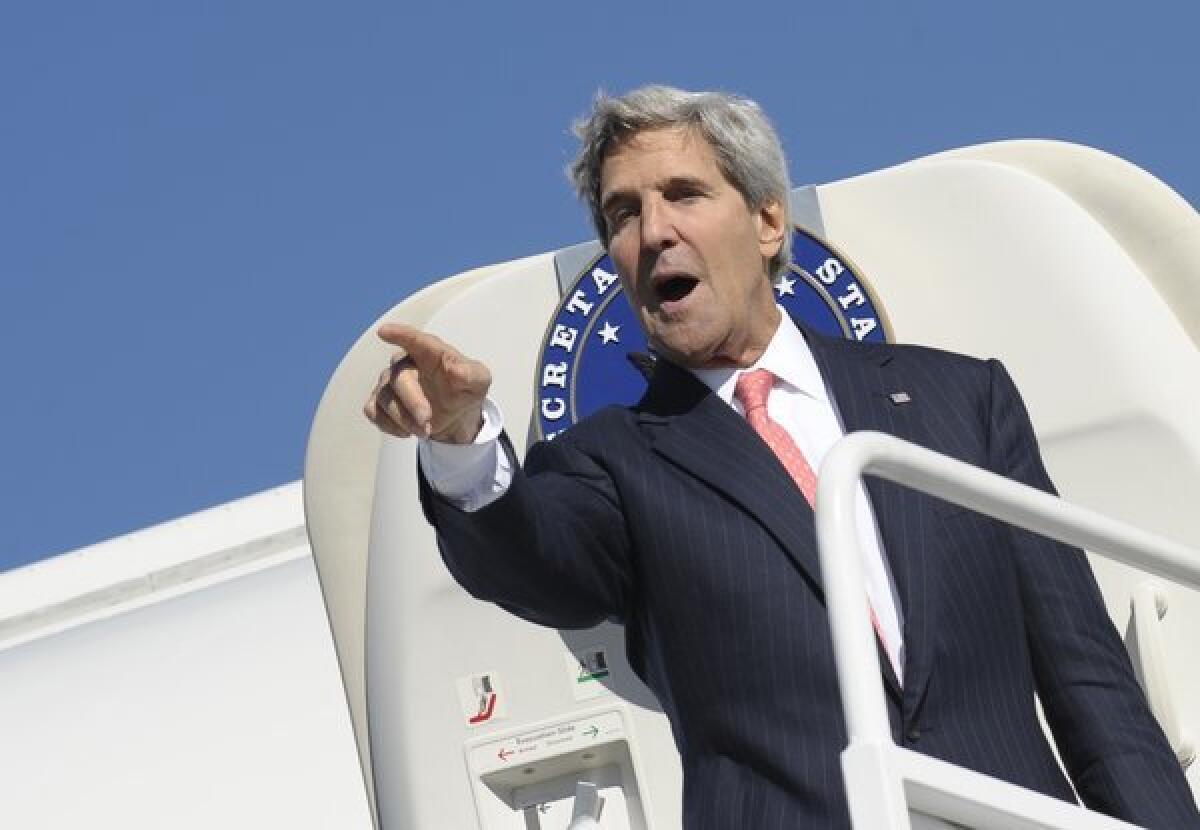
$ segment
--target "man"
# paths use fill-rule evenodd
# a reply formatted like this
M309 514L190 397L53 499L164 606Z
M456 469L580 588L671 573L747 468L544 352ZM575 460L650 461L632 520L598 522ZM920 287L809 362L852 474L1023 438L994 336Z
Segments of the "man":
M787 174L779 141L754 103L730 96L648 87L619 98L601 98L578 131L584 145L572 172L658 360L645 397L634 407L606 409L556 439L531 447L524 471L516 464L494 407L486 403L489 370L436 338L403 326L385 324L379 335L402 349L366 403L366 415L389 435L419 435L425 506L452 574L473 594L540 624L571 629L611 619L625 624L630 663L657 695L671 722L684 767L686 828L846 827L849 820L837 757L846 744L815 546L811 495L821 457L844 431L879 429L1046 490L1052 489L1020 398L1001 365L911 346L871 345L829 339L798 328L775 304L771 279L788 260ZM1078 793L1095 808L1150 827L1197 827L1200 821L1184 778L1138 687L1083 555L889 483L873 481L861 497L868 595L884 661L894 739L903 745L1066 800L1075 799L1042 734L1032 704L1037 690ZM899 389L913 402L897 408L887 395Z

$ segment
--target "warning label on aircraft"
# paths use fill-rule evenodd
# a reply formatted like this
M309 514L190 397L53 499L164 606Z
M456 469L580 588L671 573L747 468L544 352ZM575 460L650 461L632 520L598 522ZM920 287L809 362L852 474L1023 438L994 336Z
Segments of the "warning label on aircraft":
M567 672L573 695L576 700L590 700L609 693L608 685L605 681L610 677L611 672L606 651L603 647L596 646L566 656Z
M615 741L625 736L624 720L616 710L584 714L567 721L545 723L533 728L494 737L488 736L467 748L469 765L477 773L524 764L535 764L548 758L561 757L577 751L593 749L599 745Z
M469 727L476 727L502 720L506 717L506 699L500 685L499 676L494 672L458 678L457 689L465 724Z

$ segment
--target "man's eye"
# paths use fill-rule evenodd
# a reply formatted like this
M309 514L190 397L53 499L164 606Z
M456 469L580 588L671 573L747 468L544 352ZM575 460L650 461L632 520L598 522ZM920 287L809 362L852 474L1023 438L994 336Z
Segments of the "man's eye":
M609 214L608 221L610 228L616 228L623 224L635 215L635 210L629 206L624 206L613 209Z

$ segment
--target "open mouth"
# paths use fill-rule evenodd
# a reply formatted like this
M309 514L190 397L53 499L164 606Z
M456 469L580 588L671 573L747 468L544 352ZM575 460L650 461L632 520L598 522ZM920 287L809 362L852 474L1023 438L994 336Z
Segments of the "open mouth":
M698 283L696 278L685 276L673 276L657 282L654 287L655 297L660 303L675 302L683 299L688 296Z

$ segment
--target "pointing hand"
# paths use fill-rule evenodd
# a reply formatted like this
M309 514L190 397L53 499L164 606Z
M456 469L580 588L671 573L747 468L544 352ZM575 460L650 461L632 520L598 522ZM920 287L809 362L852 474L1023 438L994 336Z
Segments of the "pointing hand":
M384 370L364 408L365 416L382 431L397 437L416 435L447 443L472 443L482 425L482 405L491 383L491 372L485 364L465 356L440 338L408 325L386 322L376 332L381 339L402 349L393 355L390 366Z

